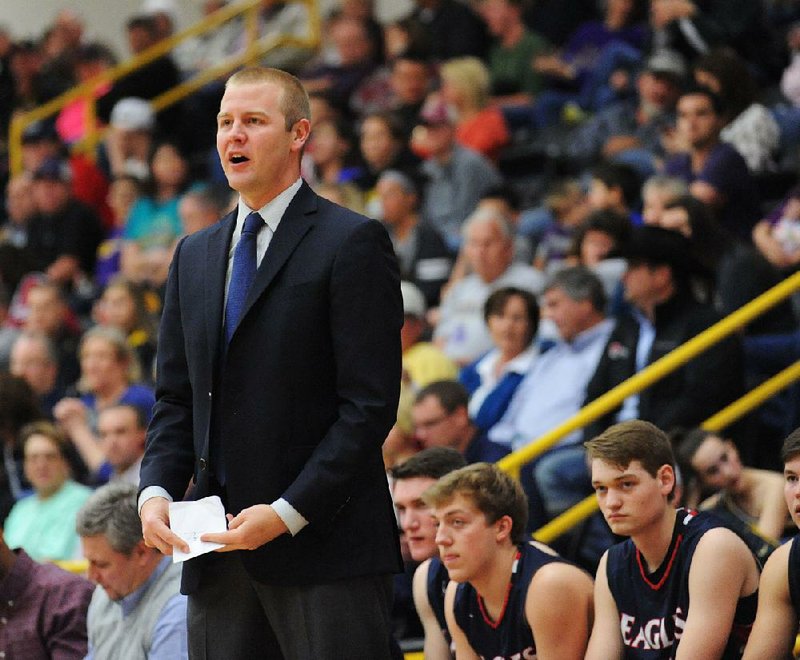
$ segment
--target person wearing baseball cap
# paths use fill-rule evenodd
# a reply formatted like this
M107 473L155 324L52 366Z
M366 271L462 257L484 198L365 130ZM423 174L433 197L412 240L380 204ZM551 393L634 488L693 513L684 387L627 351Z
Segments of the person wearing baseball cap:
M587 404L683 344L719 320L721 316L711 305L697 301L690 285L697 266L691 257L692 251L689 239L680 233L655 226L635 227L625 255L629 264L623 279L625 298L630 306L630 312L620 317L587 389ZM636 418L651 422L662 429L696 426L739 396L742 391L742 358L739 337L729 336L641 392L628 397L621 406L595 421L585 429L585 438L592 438L614 423Z

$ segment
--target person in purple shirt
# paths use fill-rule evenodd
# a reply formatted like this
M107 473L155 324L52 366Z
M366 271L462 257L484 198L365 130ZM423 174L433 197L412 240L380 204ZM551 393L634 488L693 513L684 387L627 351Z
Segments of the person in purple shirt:
M713 209L720 224L732 233L749 242L752 229L759 216L759 195L755 183L742 156L731 146L720 140L724 111L720 98L709 89L697 85L683 93L677 102L677 129L675 139L679 146L676 153L665 164L665 174L685 179L689 183L692 196L707 204Z
M84 658L87 651L87 609L93 593L92 585L85 579L67 572L52 564L38 564L21 549L12 551L5 542L0 531L0 622L0 656L8 660L78 660Z

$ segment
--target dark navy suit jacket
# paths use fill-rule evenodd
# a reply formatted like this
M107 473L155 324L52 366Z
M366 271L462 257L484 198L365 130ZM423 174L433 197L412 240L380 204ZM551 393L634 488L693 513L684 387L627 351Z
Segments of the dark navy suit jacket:
M176 250L167 284L159 343L157 399L141 470L140 488L161 485L178 501L193 477L195 498L212 493L213 456L209 451L211 428L219 428L224 457L228 511L235 514L250 506L283 497L310 522L297 536L283 535L253 551L240 552L245 567L254 579L271 584L314 584L363 575L387 574L401 569L397 532L380 447L395 419L401 372L400 330L403 316L396 262L387 233L380 224L325 201L303 184L282 218L246 299L245 309L219 368L228 252L236 217L234 212L215 225L183 239ZM190 594L212 557L208 554L185 563L183 591Z

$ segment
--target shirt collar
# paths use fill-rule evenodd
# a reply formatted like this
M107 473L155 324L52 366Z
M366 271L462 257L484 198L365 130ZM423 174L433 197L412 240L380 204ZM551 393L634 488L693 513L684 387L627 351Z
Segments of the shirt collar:
M610 334L614 324L614 320L606 318L593 326L579 333L569 345L574 350L579 351L604 335Z
M155 582L167 569L172 562L170 557L165 556L159 563L145 582L132 592L118 601L117 601L122 609L123 616L128 616L137 606L141 601L151 584Z
M265 205L259 209L252 209L248 207L240 196L238 204L236 232L240 233L246 217L255 210L259 213L274 234L288 206L302 185L302 179L298 177L296 181Z

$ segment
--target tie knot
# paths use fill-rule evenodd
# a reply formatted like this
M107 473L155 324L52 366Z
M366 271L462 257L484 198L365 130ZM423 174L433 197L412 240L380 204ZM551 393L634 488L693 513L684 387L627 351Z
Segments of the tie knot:
M246 217L242 232L244 233L257 234L264 223L263 219L258 212L252 212Z

